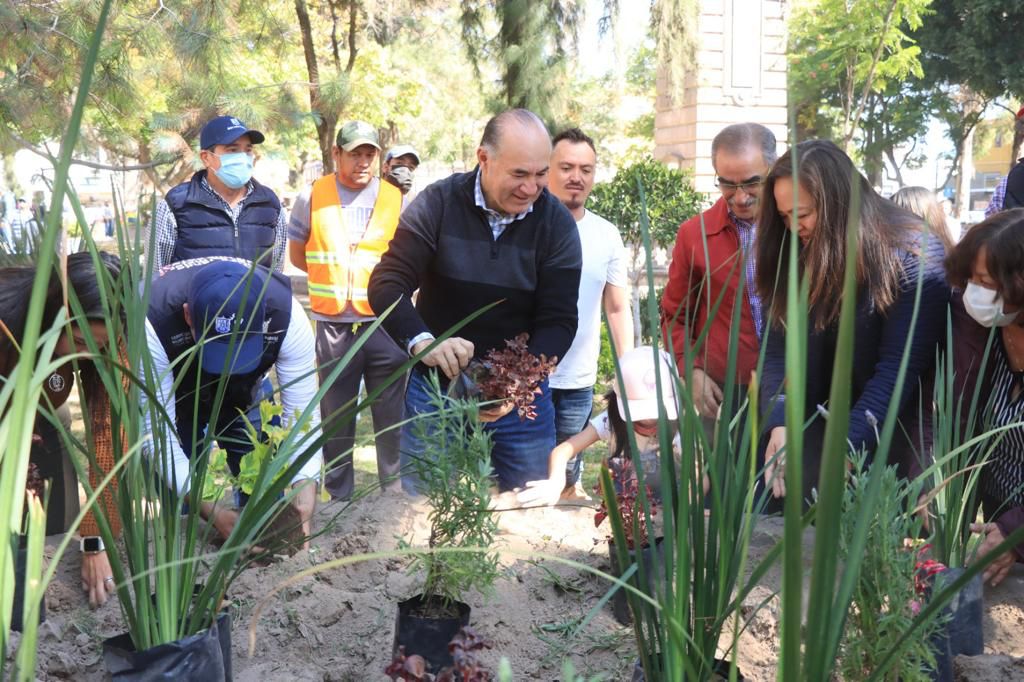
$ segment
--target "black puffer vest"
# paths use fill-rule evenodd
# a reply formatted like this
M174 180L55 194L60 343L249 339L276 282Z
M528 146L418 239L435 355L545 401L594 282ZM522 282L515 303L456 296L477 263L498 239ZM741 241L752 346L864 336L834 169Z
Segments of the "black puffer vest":
M252 180L253 191L245 200L236 225L224 206L200 184L208 171L203 170L194 174L189 182L180 184L169 191L165 199L176 220L178 231L172 262L212 256L233 256L271 267L275 236L281 208L280 201L273 191Z

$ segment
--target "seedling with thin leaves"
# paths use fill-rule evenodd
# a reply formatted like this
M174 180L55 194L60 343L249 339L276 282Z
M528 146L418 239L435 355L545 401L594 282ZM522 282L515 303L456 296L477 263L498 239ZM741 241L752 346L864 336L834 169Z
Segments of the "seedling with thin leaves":
M414 427L425 446L425 455L413 461L412 468L430 508L428 519L430 526L428 547L432 549L457 548L480 548L479 554L432 552L413 556L411 570L425 573L422 595L426 603L439 598L446 607L453 601L461 601L467 591L474 589L486 594L493 591L493 584L498 574L498 556L490 550L498 529L494 514L489 510L492 468L490 463L491 441L479 419L475 402L454 399L441 391L438 378L433 375L430 379L430 404L434 411L428 419L420 419Z

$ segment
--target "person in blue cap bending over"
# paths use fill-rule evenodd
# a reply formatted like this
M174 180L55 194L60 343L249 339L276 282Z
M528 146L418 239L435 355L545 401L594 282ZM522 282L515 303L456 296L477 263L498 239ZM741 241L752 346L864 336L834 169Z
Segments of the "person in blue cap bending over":
M147 342L158 385L150 387L176 430L164 429L163 451L172 467L161 472L169 484L182 495L189 491L189 460L202 444L206 429L213 428L213 438L227 454L228 465L237 476L241 458L252 449L245 422L260 428L259 402L272 397L272 387L265 375L274 366L280 386L285 420L305 411L316 396L315 348L311 325L301 305L292 295L288 277L241 259L220 257L186 260L164 267L152 283L146 323ZM303 535L308 538L316 494L315 480L321 471L322 452L318 451L303 467L291 483L299 488L291 503L302 520ZM200 511L226 539L238 519L237 512L212 502L202 502ZM227 383L218 413L212 413L221 375L228 374ZM319 408L315 406L309 423L312 430L320 427ZM200 338L203 345L189 357L182 357L197 347Z
M254 146L264 142L264 133L247 128L237 117L219 116L206 123L201 132L199 158L204 167L187 181L172 188L156 206L153 227L155 234L150 257L156 269L173 262L202 257L227 256L242 258L282 271L287 245L287 212L274 192L253 179Z

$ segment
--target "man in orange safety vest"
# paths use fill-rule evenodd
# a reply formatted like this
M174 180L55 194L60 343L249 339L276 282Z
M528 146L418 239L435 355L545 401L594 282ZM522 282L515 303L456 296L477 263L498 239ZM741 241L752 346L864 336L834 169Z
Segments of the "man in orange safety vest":
M385 252L397 226L403 203L402 194L396 187L373 176L380 148L377 130L366 122L352 121L342 125L331 153L336 171L315 181L296 198L289 222L289 254L293 265L307 272L310 307L316 323L316 351L321 385L328 383L339 362L362 335L376 317L367 300L367 286L371 272ZM362 380L370 392L380 385L409 358L381 327L366 339L360 349L333 380L320 403L324 428L330 435L323 452L328 469L324 485L335 499L350 500L354 485L352 462L355 428L354 418L339 423L338 412L358 395ZM400 429L389 429L402 420L405 379L393 383L375 400L371 408L376 435L376 454L381 487L386 490L398 488Z

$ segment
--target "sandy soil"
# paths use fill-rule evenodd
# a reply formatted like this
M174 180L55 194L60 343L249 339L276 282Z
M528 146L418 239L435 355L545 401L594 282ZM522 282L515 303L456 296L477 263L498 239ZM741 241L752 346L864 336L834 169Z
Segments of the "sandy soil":
M406 573L404 558L392 557L327 569L301 581L271 598L256 625L256 655L247 656L247 640L256 605L273 587L303 569L343 557L395 548L399 537L421 540L425 535L426 511L400 494L373 494L343 510L339 504L322 507L318 521L328 530L313 542L313 549L268 566L249 568L235 583L228 594L236 606L233 634L235 679L244 682L276 680L343 681L387 679L381 672L390 659L396 602L418 593L419 577ZM543 556L574 560L606 571L608 564L603 529L594 529L592 509L585 506L503 512L501 541L503 574L491 599L471 594L472 625L495 643L487 658L496 665L499 656L508 656L517 679L559 680L563 657L571 658L579 672L612 680L628 680L635 652L631 629L616 624L608 606L579 627L607 587L600 579ZM43 680L100 680L105 678L100 641L121 631L122 618L116 601L93 612L79 588L77 551L65 560L47 593L48 616L39 645L38 677ZM986 589L986 656L960 662L960 680L1024 680L1024 583L1024 571L1019 565L1000 587ZM774 680L778 630L776 599L757 613L740 646L740 668L750 680ZM755 560L775 543L782 531L779 519L762 520L751 544ZM774 570L746 602L753 605L769 597L778 584L779 574ZM804 541L810 548L810 531Z

